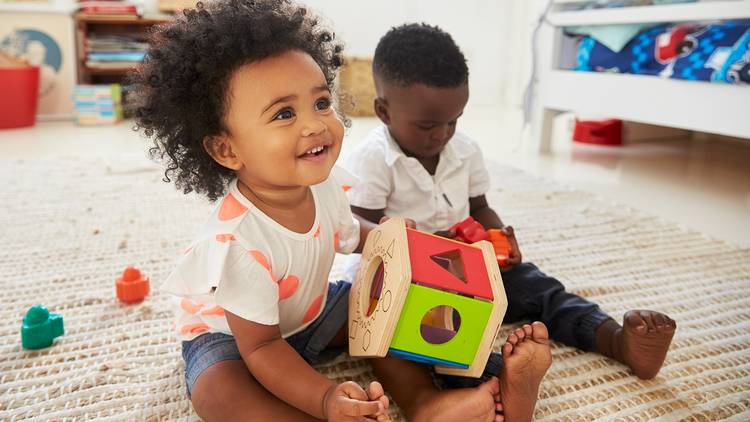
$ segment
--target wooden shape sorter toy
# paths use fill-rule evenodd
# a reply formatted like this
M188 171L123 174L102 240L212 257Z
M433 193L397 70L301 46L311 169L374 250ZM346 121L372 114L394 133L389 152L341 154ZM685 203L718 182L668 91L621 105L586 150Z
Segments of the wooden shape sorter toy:
M507 307L507 302L495 253L491 242L481 241L470 245L407 228L403 219L391 218L369 234L364 247L361 264L350 292L349 305L349 351L352 356L383 357L387 354L434 365L437 373L475 377L481 377Z

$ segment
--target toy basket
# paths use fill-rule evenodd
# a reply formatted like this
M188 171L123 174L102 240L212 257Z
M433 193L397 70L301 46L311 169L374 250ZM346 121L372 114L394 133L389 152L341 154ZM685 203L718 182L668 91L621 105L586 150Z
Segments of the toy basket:
M574 141L582 143L603 145L618 146L622 145L622 140L623 122L618 119L596 120L582 120L576 119L574 132L572 137Z
M0 66L0 102L0 129L25 127L34 125L37 110L39 86L40 68L35 66Z
M359 117L370 117L375 116L373 108L373 104L375 97L375 88L372 76L372 59L363 58L347 57L339 75L339 81L340 101L342 102L345 113L350 116Z

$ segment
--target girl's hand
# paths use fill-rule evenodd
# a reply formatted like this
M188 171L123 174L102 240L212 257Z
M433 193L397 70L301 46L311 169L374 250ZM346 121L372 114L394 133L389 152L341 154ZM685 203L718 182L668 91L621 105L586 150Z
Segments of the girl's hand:
M508 258L506 261L506 265L500 268L501 272L505 272L510 270L516 265L522 263L522 256L515 236L513 226L506 226L500 230L507 236L508 240L511 245L511 250Z
M325 418L332 422L340 421L344 422L355 421L371 421L386 413L386 409L380 400L371 401L366 391L357 384L351 381L332 386L326 393L323 404L324 414Z
M369 418L375 419L379 422L391 422L390 416L388 415L389 401L388 397L387 397L381 384L376 381L372 381L369 385L367 389L367 393L370 400L382 402L381 403L383 406L383 413L375 415L370 415Z
M405 224L407 228L416 229L416 224L414 220L408 218L404 218L405 222ZM380 219L379 224L381 224L385 222L391 218L387 216L384 216Z

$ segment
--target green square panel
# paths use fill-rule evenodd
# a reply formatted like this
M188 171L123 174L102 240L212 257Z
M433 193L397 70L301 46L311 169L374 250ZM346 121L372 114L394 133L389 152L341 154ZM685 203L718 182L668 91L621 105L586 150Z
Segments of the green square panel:
M396 349L468 365L472 363L481 340L492 310L492 303L434 289L415 284L411 284L390 347ZM458 331L453 338L442 344L433 344L428 342L423 338L420 330L422 318L432 309L442 305L447 305L458 311L461 321Z

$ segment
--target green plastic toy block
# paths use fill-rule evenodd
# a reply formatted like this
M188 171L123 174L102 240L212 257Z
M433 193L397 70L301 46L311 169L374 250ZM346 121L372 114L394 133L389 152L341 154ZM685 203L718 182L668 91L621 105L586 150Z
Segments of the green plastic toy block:
M467 365L471 365L481 342L485 327L488 322L492 309L492 303L479 300L414 284L412 284L409 289L402 312L389 348L396 349ZM460 314L461 322L458 330L453 338L442 344L433 344L424 339L421 332L421 320L431 309L445 304L455 309Z
M64 335L63 319L61 314L51 314L47 308L41 305L34 305L28 311L23 320L21 332L23 348L30 349L39 349L51 346L55 338Z

